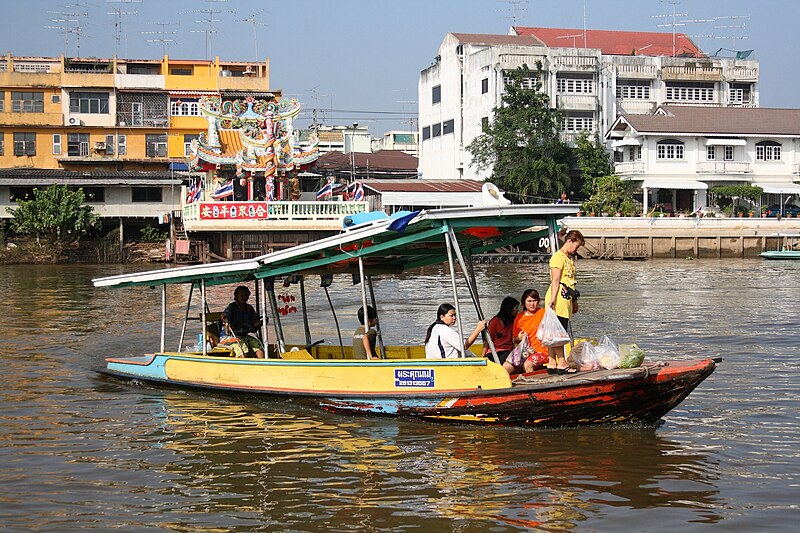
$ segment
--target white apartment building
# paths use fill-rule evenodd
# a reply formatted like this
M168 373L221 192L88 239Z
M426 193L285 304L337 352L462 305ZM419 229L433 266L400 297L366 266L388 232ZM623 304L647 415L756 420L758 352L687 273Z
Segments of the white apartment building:
M690 212L707 205L707 189L716 185L748 184L763 187L762 205L770 205L800 194L800 109L664 106L651 115L621 115L606 134L605 139L611 142L615 156L615 174L632 181L642 190L643 212L656 203L664 205L667 211Z
M705 57L688 37L677 35L674 47L672 33L605 31L515 27L510 35L490 35L449 33L445 36L432 65L422 71L419 79L420 169L423 178L462 178L482 180L488 176L470 166L471 156L465 149L492 118L492 110L501 104L507 72L526 64L533 70L541 63L543 88L550 97L551 105L565 112L562 130L565 141L572 142L580 131L604 133L619 114L649 114L661 105L758 107L758 61Z

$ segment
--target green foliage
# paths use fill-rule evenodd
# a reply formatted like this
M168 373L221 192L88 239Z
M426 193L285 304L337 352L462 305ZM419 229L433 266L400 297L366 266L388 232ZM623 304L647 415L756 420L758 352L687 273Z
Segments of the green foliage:
M167 238L167 231L159 231L159 229L149 225L144 227L141 231L142 239L145 242L164 242Z
M718 197L731 199L734 198L744 198L756 203L763 194L763 188L758 186L744 185L729 185L727 186L716 186L709 188L709 193Z
M25 201L21 201L16 209L6 208L12 214L11 227L17 233L34 237L42 252L49 256L51 261L55 263L67 247L76 242L94 226L98 217L94 215L91 207L82 205L85 199L82 189L73 191L64 185L55 185L42 189L34 189L34 199Z
M592 137L588 132L584 131L578 135L576 142L575 154L583 181L582 192L588 196L592 195L595 191L595 183L598 178L612 174L612 168L609 155L596 132Z
M483 134L475 138L466 148L473 157L470 165L480 170L493 168L489 180L502 189L520 196L532 196L538 201L556 199L561 192L569 189L570 182L569 173L573 158L569 149L561 140L559 130L562 115L550 106L549 96L541 90L541 64L537 64L537 72L532 71L526 64L510 73L511 82L505 86L502 105L494 110L494 119L488 126ZM533 89L524 87L523 80L536 79Z
M583 209L587 212L594 212L598 214L605 213L613 214L619 212L626 216L631 216L635 214L635 206L632 195L633 185L630 181L624 181L615 175L608 175L602 177L596 178L594 184L594 193L583 204Z

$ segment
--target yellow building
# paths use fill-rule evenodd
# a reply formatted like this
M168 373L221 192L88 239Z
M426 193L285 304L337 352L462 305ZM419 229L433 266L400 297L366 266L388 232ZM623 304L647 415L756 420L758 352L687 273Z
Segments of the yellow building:
M51 57L15 57L9 54L0 58L0 218L9 217L5 207L13 207L17 200L30 196L33 188L58 183L84 188L88 201L101 217L123 220L139 219L145 223L165 212L181 209L180 186L191 141L208 128L208 123L198 110L201 96L218 95L224 101L250 96L281 95L269 88L269 60L263 63L198 60L176 60L165 56L160 60L111 59Z

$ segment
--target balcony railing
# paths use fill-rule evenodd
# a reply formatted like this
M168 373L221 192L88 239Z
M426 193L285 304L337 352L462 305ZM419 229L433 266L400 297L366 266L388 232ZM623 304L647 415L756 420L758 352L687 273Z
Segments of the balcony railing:
M649 64L621 64L617 66L617 78L655 78L657 73L655 65Z
M629 162L623 162L615 163L615 173L619 175L641 174L645 172L645 165L643 161L631 161Z
M557 94L557 103L559 107L563 107L564 109L577 110L594 110L597 106L597 99L596 95L567 95Z
M197 202L184 206L183 211L184 219L186 223L201 221L207 222L217 220L223 220L227 222L234 220L302 221L337 221L346 216L363 212L368 209L367 202L319 201L310 202L306 201L244 201L242 202Z
M637 99L618 98L617 101L620 113L633 114L650 114L655 109L656 105L655 100Z
M751 172L751 166L750 162L738 161L706 161L696 163L696 172L701 173L730 174L739 174Z
M741 81L744 80L758 80L758 69L753 68L737 67L732 67L726 71L728 79Z
M588 70L597 68L597 59L592 56L556 56L554 59L555 65L561 70Z
M718 81L722 79L722 69L715 67L674 66L665 66L662 71L662 78L665 80L703 81Z
M796 174L800 174L800 163L794 163L792 169L793 167L793 173Z

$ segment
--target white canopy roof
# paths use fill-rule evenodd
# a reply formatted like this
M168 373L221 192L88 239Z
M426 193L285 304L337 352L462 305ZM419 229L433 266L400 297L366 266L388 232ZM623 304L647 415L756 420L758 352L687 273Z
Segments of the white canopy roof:
M709 188L706 183L691 180L669 179L645 179L640 187L645 188L670 189L706 190Z
M715 146L719 145L730 146L745 146L747 143L747 141L743 139L729 138L708 138L706 142L706 146Z
M622 139L616 140L612 142L612 148L615 148L623 146L641 146L642 144L641 138L628 137Z
M800 184L780 183L752 183L754 185L762 187L764 193L773 194L800 194Z

